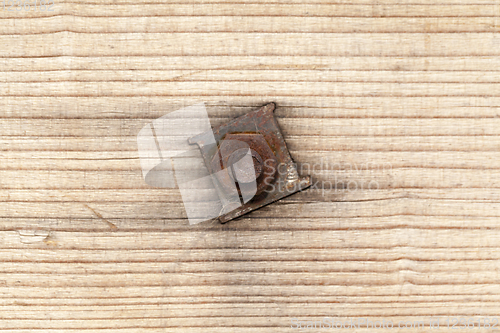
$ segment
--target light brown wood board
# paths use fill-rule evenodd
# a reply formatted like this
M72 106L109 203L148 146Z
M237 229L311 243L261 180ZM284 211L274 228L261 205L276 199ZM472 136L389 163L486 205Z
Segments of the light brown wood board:
M380 0L314 0L270 1L198 0L184 1L129 0L109 1L85 0L55 1L52 12L33 8L9 11L9 2L0 14L0 332L295 332L293 321L346 320L356 318L394 323L393 332L426 332L432 316L441 318L439 332L457 331L446 326L446 319L476 317L476 332L492 331L477 324L500 317L500 0ZM272 101L278 104L275 112L293 158L319 181L334 188L314 189L299 193L222 226L212 222L189 227L178 189L151 189L142 178L136 136L142 127L172 110L198 102L205 102L214 127ZM423 321L426 328L398 328ZM362 325L358 332L374 332Z

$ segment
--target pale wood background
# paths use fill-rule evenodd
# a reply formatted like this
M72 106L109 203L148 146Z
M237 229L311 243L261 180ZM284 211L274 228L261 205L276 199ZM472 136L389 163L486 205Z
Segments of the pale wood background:
M361 317L399 321L427 320L430 316L457 317L500 317L500 0L354 0L291 0L239 2L232 0L194 0L186 2L147 0L96 1L92 0L55 1L54 12L0 12L0 332L291 332L290 318ZM142 179L135 138L141 127L177 107L206 101L215 126L273 100L279 105L276 113L294 159L301 163L331 163L316 167L314 178L339 184L337 191L308 190L226 225L208 224L189 227L178 190L150 189ZM366 189L370 182L380 188Z

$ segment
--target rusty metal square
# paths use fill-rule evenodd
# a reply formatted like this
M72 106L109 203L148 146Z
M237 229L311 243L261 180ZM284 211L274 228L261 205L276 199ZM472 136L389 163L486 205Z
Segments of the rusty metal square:
M211 162L216 154L219 154L218 149L226 136L237 134L259 134L263 136L276 157L278 167L274 180L265 191L253 198L248 202L234 209L230 207L224 207L218 219L221 223L225 223L231 220L311 186L311 181L310 176L300 177L288 150L282 134L274 115L276 104L270 103L255 111L250 112L227 123L217 127L211 131L203 133L189 139L189 144L198 144L207 168L212 175L218 171ZM213 176L213 181L219 195L223 200L224 192L224 186ZM207 141L211 142L212 133L217 144L206 144Z

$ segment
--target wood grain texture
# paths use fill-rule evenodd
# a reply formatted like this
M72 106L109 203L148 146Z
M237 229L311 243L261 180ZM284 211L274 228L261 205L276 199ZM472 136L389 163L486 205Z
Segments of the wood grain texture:
M426 332L427 328L397 328L399 322L428 322L430 317L441 317L440 332L454 331L443 326L447 317L500 318L500 0L378 0L309 0L273 1L195 0L191 1L127 0L104 2L96 0L55 1L53 12L0 10L0 307L0 332L293 332L291 319L309 320L363 318L394 322L394 332ZM214 127L273 100L278 106L276 114L291 153L304 174L313 174L316 186L225 225L211 223L189 226L178 189L153 189L143 181L135 136L143 126L171 111L204 101ZM373 332L365 326L355 331Z

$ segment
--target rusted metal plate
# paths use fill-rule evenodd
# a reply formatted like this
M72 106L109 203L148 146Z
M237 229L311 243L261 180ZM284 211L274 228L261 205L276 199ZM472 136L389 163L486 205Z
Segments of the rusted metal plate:
M233 219L311 186L310 176L300 177L295 164L290 155L285 142L274 115L275 103L270 103L257 110L244 115L218 127L189 139L189 143L199 145L203 158L212 178L223 205L223 209L219 217L220 223L225 223ZM212 134L217 144L208 144L213 141Z

